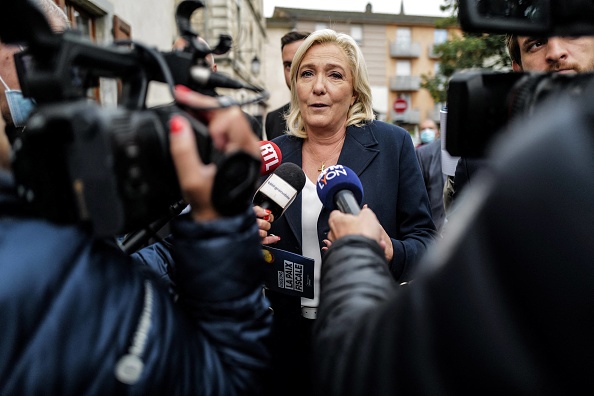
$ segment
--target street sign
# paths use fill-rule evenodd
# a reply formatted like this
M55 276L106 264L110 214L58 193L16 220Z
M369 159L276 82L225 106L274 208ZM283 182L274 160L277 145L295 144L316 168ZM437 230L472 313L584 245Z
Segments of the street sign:
M407 110L408 104L406 100L401 98L397 98L394 103L393 106L394 111L397 113L403 113Z

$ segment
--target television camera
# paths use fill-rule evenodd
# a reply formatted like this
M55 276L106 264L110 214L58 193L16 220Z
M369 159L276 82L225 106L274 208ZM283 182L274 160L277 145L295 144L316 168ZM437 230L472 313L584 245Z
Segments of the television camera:
M471 70L456 72L449 81L447 100L448 104L446 150L453 156L484 157L493 138L516 116L532 114L538 104L552 97L580 97L592 86L594 80L591 73L568 75L527 72L506 72ZM459 19L461 27L465 32L490 33L500 33L538 37L594 35L594 0L459 0Z
M217 46L211 50L197 40L198 34L191 29L190 18L194 11L205 6L200 0L184 0L177 6L175 17L180 36L189 44L181 51L161 52L137 42L117 42L109 46L96 45L75 31L53 32L43 14L31 0L8 1L0 18L0 38L3 42L22 45L26 50L14 56L23 95L35 99L37 106L24 131L14 142L12 166L19 196L28 201L34 212L57 223L82 223L98 236L120 235L143 227L157 219L170 218L181 211L184 207L172 160L169 153L168 122L173 113L185 114L192 124L197 140L198 151L203 163L217 163L218 171L212 200L219 212L227 215L246 209L254 192L259 174L260 161L244 153L224 155L213 149L206 125L188 114L188 110L176 103L147 109L146 98L150 81L166 83L173 95L174 84L181 84L204 94L215 95L214 87L251 89L255 97L239 104L229 97L220 97L221 107L263 101L269 94L261 88L239 82L220 74L212 74L205 60L205 55L226 53L231 47L231 36L221 35ZM117 79L121 85L120 104L115 108L104 108L86 97L88 90L98 86L100 78Z

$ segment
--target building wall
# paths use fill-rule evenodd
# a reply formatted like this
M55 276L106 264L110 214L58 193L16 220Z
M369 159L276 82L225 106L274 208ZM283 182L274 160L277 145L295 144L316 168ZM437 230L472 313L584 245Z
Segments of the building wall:
M409 60L411 63L411 76L418 77L425 75L434 75L435 65L438 60L429 58L430 50L434 43L434 27L421 27L406 25L395 25L386 27L387 41L390 43L396 41L396 32L399 27L411 28L411 42L416 45L420 45L420 54L418 57L404 58L396 58L389 56L387 62L391 64L389 68L389 78L396 74L396 62L399 60ZM410 95L409 111L413 111L418 114L418 122L428 118L433 118L433 112L435 104L428 91L424 89L419 90L398 92L400 91L389 90L388 97L389 108L388 109L388 120L394 120L398 118L392 106L399 95Z
M144 0L140 1L118 0L109 0L113 5L113 13L122 19L131 26L132 39L154 47L161 51L170 51L173 43L178 34L174 16L176 3L175 0ZM167 88L162 83L151 83L147 99L147 105L151 106L170 102L172 99ZM112 26L111 17L103 18L104 21L102 34L104 41L109 42L113 40L113 36L111 32Z
M144 0L140 1L120 0L109 0L113 5L113 12L132 26L132 37L150 45L154 46L163 51L171 50L171 46L178 33L175 24L174 16L176 4L175 0Z

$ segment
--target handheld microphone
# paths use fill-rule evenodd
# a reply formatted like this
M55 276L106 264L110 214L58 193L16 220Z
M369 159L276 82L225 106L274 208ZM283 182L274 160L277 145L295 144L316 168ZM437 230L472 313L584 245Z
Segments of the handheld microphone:
M363 198L363 188L361 182L355 173L348 167L341 165L335 165L327 168L318 176L316 189L319 198L323 205L331 210L337 209L344 213L357 215L360 211L360 204Z
M256 192L253 199L253 204L260 206L265 209L269 209L275 218L279 218L293 201L297 195L303 188L305 184L305 175L302 169L294 163L283 163L268 177Z
M282 160L282 153L278 146L274 143L270 141L264 140L259 142L262 162L260 170L260 175L263 176L268 175L276 170L279 166Z

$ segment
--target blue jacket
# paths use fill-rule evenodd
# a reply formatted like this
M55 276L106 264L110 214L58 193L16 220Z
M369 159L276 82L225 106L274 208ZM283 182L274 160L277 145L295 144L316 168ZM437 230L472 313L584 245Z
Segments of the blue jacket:
M261 270L263 263L255 221L252 213L208 223L198 224L188 219L179 219L173 225L173 248L171 257L168 251L153 247L132 257L126 256L111 244L93 239L78 227L57 225L29 216L14 196L9 174L0 173L0 394L102 395L113 394L205 394L240 395L258 393L262 374L268 363L268 354L264 344L271 322L267 302L261 292ZM177 294L176 302L161 278L141 261L149 261L155 268L170 267Z
M362 127L349 126L342 150L337 163L346 166L354 171L361 180L364 193L363 204L367 204L376 214L380 222L392 240L394 248L394 257L390 264L390 269L394 277L399 280L408 280L414 270L415 265L435 236L435 226L432 220L429 202L423 179L410 136L404 129L379 121L375 121ZM270 232L281 236L281 240L273 246L285 250L301 254L301 195L298 195L281 218L274 221ZM302 139L290 136L282 136L272 140L281 148L283 162L291 162L302 167ZM322 241L329 232L328 219L330 211L323 207L318 222L318 233L321 247L325 246Z

